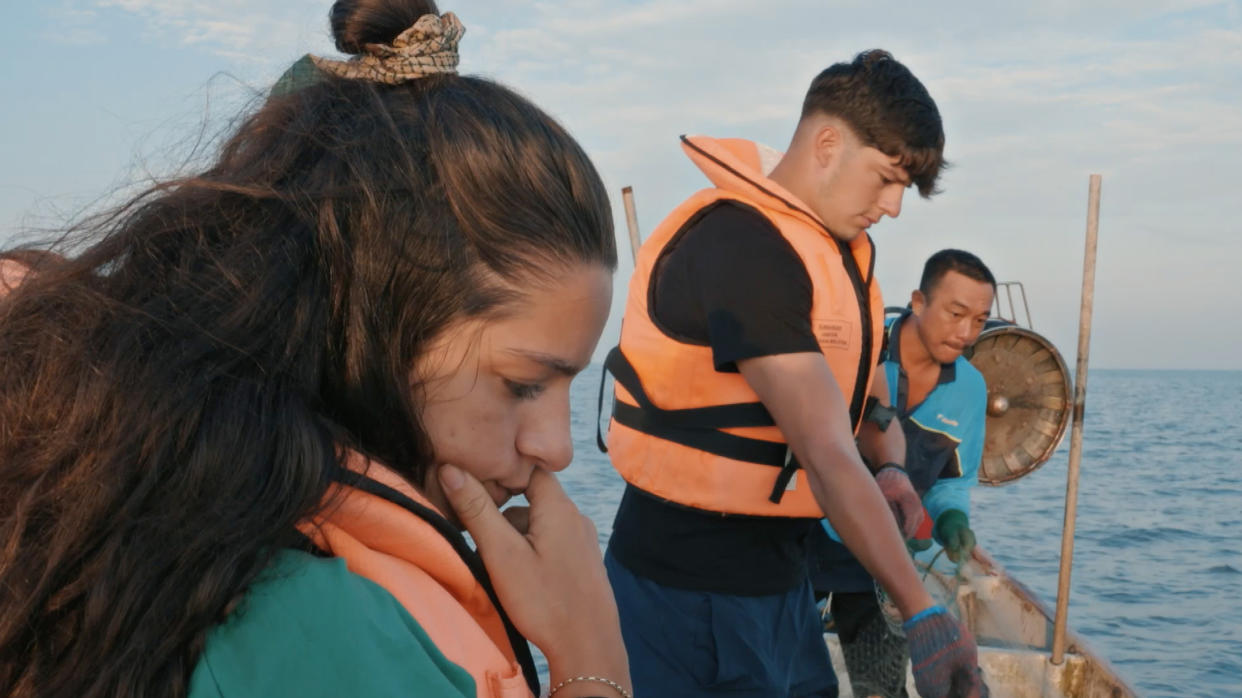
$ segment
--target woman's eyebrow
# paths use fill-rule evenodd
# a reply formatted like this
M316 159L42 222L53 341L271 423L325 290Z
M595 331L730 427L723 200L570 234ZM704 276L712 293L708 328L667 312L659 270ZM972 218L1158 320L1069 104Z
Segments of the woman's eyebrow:
M580 373L583 367L572 363L560 357L546 353L520 349L509 349L508 352L540 364L561 374L572 377Z

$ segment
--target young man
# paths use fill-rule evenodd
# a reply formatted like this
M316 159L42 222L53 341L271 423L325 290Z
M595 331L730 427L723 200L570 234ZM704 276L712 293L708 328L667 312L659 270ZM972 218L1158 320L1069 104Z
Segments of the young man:
M874 410L861 431L901 429L906 441L905 469L933 522L933 535L953 561L969 559L976 543L969 525L969 490L976 481L985 437L987 387L981 374L961 355L977 338L991 313L996 279L976 255L948 248L930 256L925 265L918 289L912 292L909 310L888 322L881 358L893 408ZM816 535L812 581L817 597L832 595L831 610L855 696L906 697L906 640L889 631L877 603L873 579L843 545L829 524L825 523L826 535Z
M974 642L967 630L930 600L915 571L892 513L910 536L922 517L918 497L903 471L887 467L875 475L863 464L854 441L868 393L888 403L884 374L875 371L882 337L883 303L873 276L874 247L866 231L883 217L897 218L907 186L931 196L942 162L944 135L936 105L920 82L888 53L876 50L828 68L813 80L789 148L783 155L744 141L683 137L683 149L716 187L697 193L670 214L642 247L629 291L620 344L608 357L617 387L608 445L612 462L628 483L605 560L620 610L636 694L646 696L834 696L837 692L806 573L808 536L826 514L863 565L890 590L904 617L923 696L980 695ZM900 430L872 433L867 448L898 464L906 454Z

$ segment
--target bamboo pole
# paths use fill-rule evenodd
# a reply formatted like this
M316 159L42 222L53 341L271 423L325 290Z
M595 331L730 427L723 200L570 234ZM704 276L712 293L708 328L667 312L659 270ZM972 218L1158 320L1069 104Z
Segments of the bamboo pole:
M622 189L622 194L631 246L632 258L636 264L637 253L641 243L635 206L632 187L627 186Z
M1089 195L1083 277L1073 411L1073 420L1069 458L1060 566L1052 648L1052 664L1059 665L1064 661L1066 629L1076 516L1079 475L1082 450L1084 409L1087 384L1089 346L1093 307L1101 175L1092 174L1089 181Z

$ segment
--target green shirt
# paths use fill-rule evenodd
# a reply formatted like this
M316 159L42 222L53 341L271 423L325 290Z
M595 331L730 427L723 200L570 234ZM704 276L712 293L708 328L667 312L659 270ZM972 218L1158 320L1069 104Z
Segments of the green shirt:
M371 581L348 571L340 558L318 558L304 552L282 551L262 578L248 591L242 603L224 623L209 632L205 649L190 680L189 698L293 697L310 698L425 696L474 698L477 694L472 676L446 658L410 614L387 591Z

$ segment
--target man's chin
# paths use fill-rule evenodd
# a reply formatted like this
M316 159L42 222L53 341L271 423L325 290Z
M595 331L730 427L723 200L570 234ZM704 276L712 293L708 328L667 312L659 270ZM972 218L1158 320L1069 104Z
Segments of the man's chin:
M962 355L963 351L947 351L935 357L938 363L945 364L953 363Z
M828 228L833 237L843 242L851 242L860 235L864 233L866 229L857 226L845 227L837 226Z

